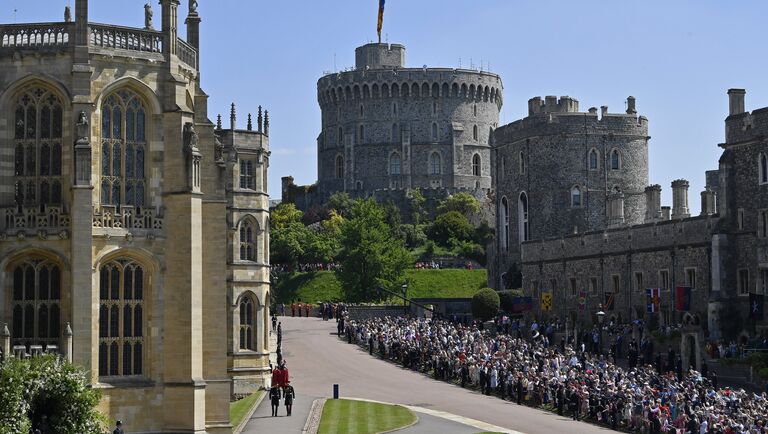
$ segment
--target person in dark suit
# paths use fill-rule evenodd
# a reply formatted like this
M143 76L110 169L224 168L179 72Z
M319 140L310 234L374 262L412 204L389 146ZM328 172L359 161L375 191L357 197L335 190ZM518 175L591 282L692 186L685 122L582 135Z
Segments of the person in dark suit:
M562 384L560 384L557 389L556 394L556 399L557 413L560 417L561 416L563 415L564 403L564 389Z
M273 386L270 390L270 397L272 413L273 417L277 416L278 411L281 397L281 393L279 387Z
M580 390L573 390L571 397L571 401L570 403L573 410L573 420L577 421L580 420L581 400Z
M517 403L518 405L522 405L523 395L524 394L523 387L523 381L522 374L518 374L517 383L516 382Z
M292 411L292 407L295 397L295 392L293 387L288 381L285 386L283 391L284 397L284 401L287 411L287 416L291 416Z
M121 420L117 420L116 423L116 427L113 431L113 434L124 434L124 431L122 427L122 422Z

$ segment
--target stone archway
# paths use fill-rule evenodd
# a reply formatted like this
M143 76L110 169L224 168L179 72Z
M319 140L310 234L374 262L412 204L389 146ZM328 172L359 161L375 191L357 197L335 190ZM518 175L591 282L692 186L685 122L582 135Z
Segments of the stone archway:
M683 369L686 371L693 365L698 372L701 368L701 349L699 333L695 332L683 332L681 335L681 343L680 354L681 356Z

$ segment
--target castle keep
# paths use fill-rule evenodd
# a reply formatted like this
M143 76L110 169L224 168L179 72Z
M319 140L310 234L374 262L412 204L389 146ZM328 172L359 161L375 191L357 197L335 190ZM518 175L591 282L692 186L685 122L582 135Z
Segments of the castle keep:
M186 40L179 38L179 0L161 0L160 30L155 30L148 5L145 29L89 23L87 0L75 0L75 19L54 23L0 25L0 293L0 323L2 355L22 357L52 351L87 369L93 387L102 390L101 410L111 419L123 419L130 432L230 433L229 402L233 393L245 393L264 384L268 371L269 265L267 173L269 162L268 120L259 118L257 128L237 129L233 106L228 129L209 121L206 95L200 84L200 19L196 1L190 1L186 19Z
M317 83L318 99L322 113L322 129L317 139L318 159L318 183L310 188L296 187L291 177L283 178L283 200L294 202L303 209L322 203L333 193L345 191L357 197L374 196L381 199L401 200L408 189L424 189L426 197L442 197L456 191L466 191L484 199L491 186L491 136L498 124L503 89L500 77L489 72L443 68L408 68L405 64L405 47L397 44L372 43L356 48L356 65L353 70L325 75Z

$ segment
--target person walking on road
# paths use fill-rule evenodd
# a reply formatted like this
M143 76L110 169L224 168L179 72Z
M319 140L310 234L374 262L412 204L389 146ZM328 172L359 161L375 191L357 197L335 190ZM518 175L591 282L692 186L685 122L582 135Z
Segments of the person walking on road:
M271 320L272 322L272 328L271 332L273 333L276 332L277 322L277 315L275 314L274 313Z
M280 403L281 395L280 389L276 385L270 388L270 399L271 403L272 415L274 417L278 416L278 411Z
M292 385L290 385L290 381L287 381L283 391L284 397L284 401L286 408L287 412L287 416L291 416L292 408L293 403L295 398L295 393L294 389Z

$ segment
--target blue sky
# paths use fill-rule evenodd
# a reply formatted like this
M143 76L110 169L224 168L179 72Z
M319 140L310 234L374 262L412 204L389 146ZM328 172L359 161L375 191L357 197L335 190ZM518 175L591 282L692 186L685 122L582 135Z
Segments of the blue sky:
M383 31L390 42L406 44L409 66L455 66L482 65L501 75L505 86L502 124L525 116L528 98L539 95L569 95L579 99L582 110L607 104L611 112L623 112L626 96L636 96L638 111L650 119L650 182L662 184L664 205L671 204L670 181L682 177L692 182L689 199L692 213L698 214L705 170L717 168L728 105L726 91L730 86L747 88L747 110L768 106L768 54L761 43L766 37L764 18L768 13L768 1L648 0L641 2L584 0L388 0ZM271 141L270 194L279 199L281 176L293 175L298 183L310 183L316 180L315 141L321 125L315 90L316 83L326 70L340 69L354 64L354 48L375 38L378 0L268 1L232 0L198 0L202 22L202 85L210 96L209 112L213 121L217 112L226 116L230 102L237 102L240 125L244 126L246 112L255 112L260 104L271 111ZM14 7L17 22L60 21L67 0L1 0L0 22L14 22ZM143 26L143 0L91 0L90 20L137 27ZM160 20L159 5L153 0L156 28ZM181 9L186 16L187 0L182 0Z

